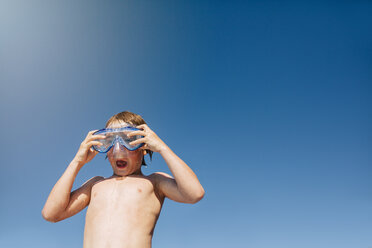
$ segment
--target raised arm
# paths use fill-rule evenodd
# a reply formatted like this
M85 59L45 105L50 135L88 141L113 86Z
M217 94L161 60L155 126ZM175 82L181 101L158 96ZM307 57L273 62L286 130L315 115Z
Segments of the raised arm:
M195 174L187 164L183 161L168 147L164 148L160 153L167 164L174 178L166 173L160 172L155 173L156 175L156 184L160 192L165 196L172 200L183 203L195 203L199 201L203 198L205 193L203 188Z
M64 186L58 187L54 187L42 211L42 215L45 220L52 222L57 222L65 219L74 215L78 213L82 210L89 204L91 195L91 190L94 184L104 178L97 176L92 178L87 181L80 187L72 192L67 194L67 198L63 193L59 195L60 194L56 193L60 187L61 190ZM67 206L64 205L67 203Z
M42 213L43 218L51 222L56 222L71 216L79 212L89 204L91 187L98 181L102 179L102 177L93 177L85 183L78 189L73 192L71 190L75 179L80 169L87 163L93 159L97 152L93 151L91 147L93 145L98 145L102 143L93 140L97 137L92 137L93 131L88 133L86 139L81 144L78 152L63 174L54 186L43 208Z
M135 131L129 134L129 136L138 135L144 136L145 137L132 142L131 144L145 143L144 148L149 149L155 152L159 152L167 164L174 178L165 173L155 173L154 175L159 193L175 201L185 203L195 203L199 201L203 198L205 192L197 177L190 167L171 150L148 126L144 124L136 127L144 130L142 131Z
M72 216L78 213L82 210L89 204L91 195L91 190L94 184L105 178L98 176L92 178L87 181L79 188L73 191L70 195L69 203L68 204L65 210L58 215L57 218L52 221L53 222L57 222L63 220Z

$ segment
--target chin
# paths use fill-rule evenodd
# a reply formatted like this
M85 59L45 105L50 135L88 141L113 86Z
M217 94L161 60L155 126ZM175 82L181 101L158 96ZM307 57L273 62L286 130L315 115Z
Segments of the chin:
M122 169L118 168L115 166L113 170L116 175L123 176L127 176L133 174L135 174L137 170L138 169L135 169L131 167L124 168Z
M122 176L127 176L131 174L128 173L118 172L114 174L117 174L115 175Z

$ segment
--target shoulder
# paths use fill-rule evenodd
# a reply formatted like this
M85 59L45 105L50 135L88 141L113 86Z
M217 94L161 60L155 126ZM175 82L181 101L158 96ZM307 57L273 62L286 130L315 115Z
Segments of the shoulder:
M100 176L95 176L90 179L98 180L101 180L106 179L104 177Z
M97 183L104 180L105 178L101 176L95 176L91 178L84 183L83 186L90 187L91 187Z
M157 172L153 173L148 176L149 178L153 183L155 190L160 196L164 197L164 187L172 181L174 181L173 177L166 173L162 172Z
M72 196L76 195L78 196L83 194L87 196L89 196L92 189L94 185L104 179L104 178L100 176L96 176L91 178L90 179L83 183L80 187L76 189L72 192L71 193Z
M173 179L173 177L166 173L162 172L156 172L149 175L149 178L153 179L156 183L158 183L168 179L169 181L169 179Z
M101 181L105 179L104 177L100 176L95 176L93 177L87 181L96 182Z

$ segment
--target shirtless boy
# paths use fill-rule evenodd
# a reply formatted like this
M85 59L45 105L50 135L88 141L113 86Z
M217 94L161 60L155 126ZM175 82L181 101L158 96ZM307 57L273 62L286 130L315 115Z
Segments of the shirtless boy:
M181 203L196 203L204 197L204 190L193 171L148 127L142 117L127 110L111 117L106 124L106 128L119 128L130 126L140 129L129 133L127 137L141 137L129 143L134 146L142 144L141 148L131 151L116 141L107 153L107 157L113 169L113 176L106 178L97 176L90 179L79 188L71 192L74 181L80 169L94 158L99 152L92 148L103 144L99 141L105 139L104 135L92 135L96 130L89 132L74 158L53 188L42 211L43 218L51 222L58 222L76 214L87 206L84 235L84 248L102 248L106 247L117 248L146 248L151 247L153 232L163 204L165 197ZM152 152L158 152L164 159L174 177L162 172L157 172L147 176L142 174L141 166L145 164L144 155L149 154L151 158Z

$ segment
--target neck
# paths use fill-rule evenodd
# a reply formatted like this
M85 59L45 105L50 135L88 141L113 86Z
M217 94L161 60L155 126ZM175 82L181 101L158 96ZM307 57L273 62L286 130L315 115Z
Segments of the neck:
M132 175L143 175L142 170L141 172L141 168L138 169L138 170L128 175L119 175L114 172L112 176L110 177L124 177Z

